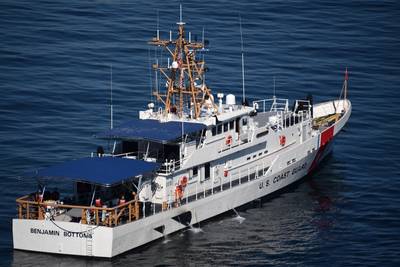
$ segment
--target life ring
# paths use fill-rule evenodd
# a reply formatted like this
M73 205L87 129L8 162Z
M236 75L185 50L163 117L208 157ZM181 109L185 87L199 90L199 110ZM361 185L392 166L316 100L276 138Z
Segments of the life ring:
M281 146L284 146L286 142L286 137L284 135L280 135L282 136L279 136L279 141Z
M231 145L232 143L232 136L230 135L228 135L226 139L226 145Z
M182 176L184 177L181 177L179 184L184 188L186 187L188 182L188 178L186 176Z
M228 177L229 174L228 170L224 170L224 174L223 172L224 176L224 177Z

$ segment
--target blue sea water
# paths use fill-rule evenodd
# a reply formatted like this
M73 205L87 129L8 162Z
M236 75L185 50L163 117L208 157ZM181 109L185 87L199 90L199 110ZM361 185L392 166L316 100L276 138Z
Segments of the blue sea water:
M116 124L136 115L150 100L151 73L148 68L157 53L146 44L156 34L157 10L162 37L167 38L170 29L175 29L179 14L179 1L76 0L70 1L27 1L1 0L0 8L0 265L9 266L127 266L138 265L179 266L270 265L331 266L399 266L400 262L400 107L400 4L396 1L311 1L301 0L279 1L183 1L183 20L187 23L186 28L200 39L203 27L210 44L206 58L209 68L206 80L213 91L241 95L241 69L239 12L243 23L247 96L252 99L265 98L272 95L275 76L277 96L293 99L312 93L316 102L338 98L345 68L349 69L349 96L353 105L353 114L345 130L336 140L333 153L313 175L263 203L240 211L245 220L240 224L233 214L226 214L201 225L202 232L185 231L109 260L102 260L16 251L12 250L11 221L16 215L15 199L36 189L36 181L22 176L24 172L66 160L86 156L100 144L92 135L109 127L110 65L113 70L114 119Z

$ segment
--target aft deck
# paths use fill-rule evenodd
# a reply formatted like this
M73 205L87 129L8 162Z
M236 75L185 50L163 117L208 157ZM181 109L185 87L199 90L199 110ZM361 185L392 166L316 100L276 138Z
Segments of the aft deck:
M33 199L32 194L21 197L16 200L18 207L18 219L42 220L65 221L74 221L84 224L109 226L111 227L130 222L139 219L140 214L139 209L139 202L136 196L136 194L134 199L123 204L108 208L106 207L87 206L64 204L62 201L48 200L40 202Z

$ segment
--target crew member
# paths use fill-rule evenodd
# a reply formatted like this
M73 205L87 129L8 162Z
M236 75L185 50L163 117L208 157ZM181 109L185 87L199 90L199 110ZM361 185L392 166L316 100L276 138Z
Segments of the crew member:
M126 201L124 195L122 195L119 200L119 205L122 205L126 203Z
M95 202L95 206L98 207L102 207L102 202L100 197L96 198Z

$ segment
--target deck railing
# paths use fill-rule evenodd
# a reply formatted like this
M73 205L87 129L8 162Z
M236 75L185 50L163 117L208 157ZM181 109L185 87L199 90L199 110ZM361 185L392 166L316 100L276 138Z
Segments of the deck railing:
M146 203L139 204L138 196L134 194L134 199L123 204L111 208L105 207L85 206L65 204L58 201L45 201L41 202L32 200L32 196L28 195L17 199L18 213L18 219L48 220L53 220L57 221L57 217L68 213L75 209L74 213L79 215L72 217L81 218L78 222L82 224L107 226L112 227L131 222L137 220L187 204L191 202L217 194L233 188L237 186L257 179L265 175L273 164L265 165L263 161L261 164L255 165L244 170L239 169L235 171L236 167L230 170L228 174L229 179L222 182L218 185L214 185L215 177L211 179L211 187L206 186L205 181L201 183L196 183L195 191L190 193L186 189L181 199L175 199L170 203L157 204L151 203L150 208L146 210Z
M80 223L85 224L89 224L109 226L110 227L117 226L126 222L130 222L139 219L140 214L139 211L139 203L137 197L134 199L125 203L111 208L105 207L85 206L64 204L58 201L49 200L41 202L30 200L31 196L27 195L17 199L16 201L18 206L18 219L31 219L42 220L47 219L56 220L56 217L67 214L71 209L79 210L80 216Z
M287 112L289 109L289 104L288 99L284 99L273 97L275 98L270 99L266 99L255 101L253 101L253 107L259 112L268 112L266 111L275 112L280 111Z

